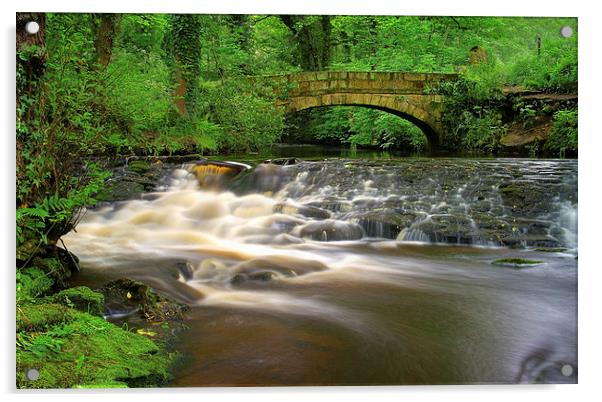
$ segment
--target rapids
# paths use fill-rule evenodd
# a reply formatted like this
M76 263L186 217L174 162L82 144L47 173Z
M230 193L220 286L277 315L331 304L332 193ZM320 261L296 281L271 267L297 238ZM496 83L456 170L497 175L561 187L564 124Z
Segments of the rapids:
M174 166L152 192L128 201L109 203L88 211L75 230L62 238L70 250L79 257L82 270L75 282L92 286L123 276L144 282L193 307L188 316L190 329L184 332L177 346L186 358L175 374L174 386L224 385L402 384L550 382L576 382L577 178L576 161L439 159L358 160L335 159L287 164L263 163L209 188L193 164ZM490 262L508 256L544 261L537 266L519 269L495 266ZM561 375L562 366L574 368L569 376Z

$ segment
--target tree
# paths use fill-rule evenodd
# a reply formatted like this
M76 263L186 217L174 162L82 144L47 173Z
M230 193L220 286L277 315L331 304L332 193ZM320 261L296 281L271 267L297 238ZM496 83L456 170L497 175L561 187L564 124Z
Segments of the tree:
M97 18L95 18L95 25L96 37L94 43L98 62L101 68L106 68L111 58L114 39L116 35L117 15L106 13L104 14L98 14Z
M200 64L201 53L200 42L201 26L198 15L188 14L179 14L173 16L172 26L173 42L173 54L175 62L176 90L174 94L175 98L174 101L179 113L183 117L188 117L191 108L195 105L196 86L200 77Z
M330 62L331 54L331 16L324 15L320 16L306 16L280 15L282 21L289 29L293 33L297 43L298 59L299 64L302 69L308 71L317 71L325 69Z

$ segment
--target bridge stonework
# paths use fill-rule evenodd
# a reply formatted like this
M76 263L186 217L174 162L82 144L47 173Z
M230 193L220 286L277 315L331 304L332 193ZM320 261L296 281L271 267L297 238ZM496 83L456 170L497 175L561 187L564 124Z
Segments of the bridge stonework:
M459 77L455 74L397 72L349 72L321 71L319 72L304 72L272 77L277 80L279 100L277 104L284 107L286 112L294 112L311 108L340 105L368 107L388 112L410 121L419 127L425 134L431 147L435 148L439 146L443 137L442 115L444 96L430 93L429 89L435 88L439 82L455 80Z

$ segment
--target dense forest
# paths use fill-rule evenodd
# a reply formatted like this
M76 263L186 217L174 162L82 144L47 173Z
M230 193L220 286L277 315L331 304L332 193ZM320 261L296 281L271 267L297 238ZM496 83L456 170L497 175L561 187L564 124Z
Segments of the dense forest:
M16 191L18 310L37 314L32 306L42 302L55 316L71 315L63 333L44 333L44 317L38 318L41 324L18 322L17 346L24 356L40 359L61 345L60 337L106 324L61 308L54 292L63 288L69 270L77 268L76 258L56 245L60 238L77 224L81 207L92 205L108 174L95 160L112 156L194 154L207 155L256 152L279 143L308 143L404 151L413 154L427 149L424 133L410 122L383 111L347 106L311 109L288 115L274 105L277 97L273 82L264 77L302 71L386 71L459 73L459 80L436 89L447 96L445 122L450 152L475 152L488 155L500 152L502 137L518 125L527 130L543 118L551 128L546 138L530 144L525 150L532 155L575 156L577 152L577 106L508 101L506 91L557 94L577 93L577 19L537 18L350 16L105 14L18 14L17 19L17 142ZM117 374L107 369L98 378L88 372L86 380L109 386ZM39 23L40 31L33 36L23 31L25 23L33 19ZM129 338L123 340L146 352L156 346ZM168 357L153 356L164 377ZM567 38L558 33L563 25L573 26L574 34ZM72 377L59 385L74 386L83 380ZM104 342L122 338L107 333ZM118 353L112 349L107 353L119 360Z

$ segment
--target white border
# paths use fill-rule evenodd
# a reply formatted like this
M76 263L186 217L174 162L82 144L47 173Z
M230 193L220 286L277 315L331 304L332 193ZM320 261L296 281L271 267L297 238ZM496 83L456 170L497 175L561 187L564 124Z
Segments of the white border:
M376 398L385 400L430 401L447 401L460 399L464 402L475 401L541 400L556 401L591 400L602 394L598 386L601 370L600 339L600 304L602 264L598 262L596 250L600 242L600 179L598 159L602 160L600 107L602 103L600 50L602 15L595 12L596 1L545 1L507 0L495 2L460 0L406 0L230 0L208 1L108 0L96 1L66 0L51 2L47 0L22 0L11 4L2 1L2 56L0 66L4 92L1 96L3 131L2 186L2 254L5 263L2 267L4 291L2 297L6 322L1 333L6 357L0 367L4 393L8 400L60 400L86 397L92 400L104 400L108 397L126 400L164 401L172 392L182 399L219 401L223 400L268 401L304 401L317 398L335 398L349 402ZM579 127L580 131L579 182L579 385L553 386L456 386L398 387L219 388L200 388L115 391L99 391L15 392L14 387L14 339L11 332L14 327L14 211L14 70L15 11L98 12L160 12L284 14L377 14L420 15L558 16L579 16L579 58L580 94Z

